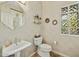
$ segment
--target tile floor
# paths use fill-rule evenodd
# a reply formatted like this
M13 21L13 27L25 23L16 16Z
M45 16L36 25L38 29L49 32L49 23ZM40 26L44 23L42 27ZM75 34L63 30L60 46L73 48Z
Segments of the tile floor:
M50 52L50 57L61 57L61 56L52 52ZM37 52L31 57L40 57L38 53Z

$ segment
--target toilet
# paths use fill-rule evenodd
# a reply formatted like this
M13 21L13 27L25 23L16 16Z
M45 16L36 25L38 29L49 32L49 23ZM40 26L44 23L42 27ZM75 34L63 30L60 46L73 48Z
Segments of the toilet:
M50 45L42 43L43 39L42 36L37 34L34 38L34 43L36 47L37 45L37 53L42 57L50 57L50 56L49 52L53 50L52 49Z

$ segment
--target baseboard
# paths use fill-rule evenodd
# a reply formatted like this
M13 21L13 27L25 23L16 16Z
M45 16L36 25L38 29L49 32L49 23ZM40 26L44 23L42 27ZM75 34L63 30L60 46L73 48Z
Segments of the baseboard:
M51 57L70 57L62 53L58 52L54 50L52 50L51 53ZM36 51L32 53L29 57L33 57L33 55L34 55L38 52Z
M70 57L64 54L53 50L52 52L60 56L61 57Z

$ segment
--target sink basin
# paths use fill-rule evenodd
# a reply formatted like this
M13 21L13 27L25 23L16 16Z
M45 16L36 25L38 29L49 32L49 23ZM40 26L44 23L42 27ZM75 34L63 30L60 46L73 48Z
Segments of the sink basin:
M3 48L2 55L3 56L8 56L16 53L19 52L24 49L32 45L30 42L24 41L20 41L22 42L17 42L17 46L16 44L13 44L6 48Z

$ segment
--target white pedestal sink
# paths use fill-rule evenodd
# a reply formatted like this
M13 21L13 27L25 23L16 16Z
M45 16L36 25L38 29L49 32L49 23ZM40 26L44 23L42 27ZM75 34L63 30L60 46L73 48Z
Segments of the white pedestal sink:
M17 42L17 44L14 44L14 43L8 47L6 48L3 47L2 55L3 57L13 55L11 54L15 54L16 57L20 57L20 51L32 45L32 43L25 41L20 41L22 42Z

